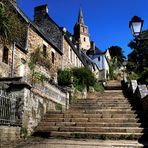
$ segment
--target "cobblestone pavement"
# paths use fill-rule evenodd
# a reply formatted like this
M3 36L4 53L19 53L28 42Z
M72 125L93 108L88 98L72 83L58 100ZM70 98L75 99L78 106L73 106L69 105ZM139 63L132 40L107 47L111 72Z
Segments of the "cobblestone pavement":
M36 138L32 138L25 141L18 141L15 143L10 143L4 144L4 143L0 145L1 146L0 148L138 148L143 147L143 144L141 144L136 141L132 141L128 140L129 141L123 140L114 140L116 141L110 140L82 140L84 139L78 140L70 140L54 139L50 139ZM145 146L146 147L148 146L148 142Z

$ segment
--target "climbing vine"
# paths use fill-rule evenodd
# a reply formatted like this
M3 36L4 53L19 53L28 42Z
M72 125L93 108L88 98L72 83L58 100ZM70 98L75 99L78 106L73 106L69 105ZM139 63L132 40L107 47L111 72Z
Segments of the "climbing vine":
M41 48L39 47L37 47L33 53L32 52L30 56L30 60L28 64L28 65L31 71L31 78L32 84L34 84L38 82L42 82L42 84L44 80L48 80L48 79L45 75L40 72L36 70L36 65L42 66L47 70L49 71L51 67L50 60L50 58L46 55L45 57L41 51Z

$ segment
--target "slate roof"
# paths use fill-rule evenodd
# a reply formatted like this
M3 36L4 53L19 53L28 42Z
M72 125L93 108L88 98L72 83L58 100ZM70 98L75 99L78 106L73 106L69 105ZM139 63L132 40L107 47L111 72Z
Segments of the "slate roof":
M47 38L46 34L42 31L40 27L38 26L27 17L27 15L25 15L23 11L15 4L11 2L10 2L17 12L24 20L28 25L30 24L37 33L42 37L52 46L56 49L57 49L57 51L61 53L62 55L62 53L61 49L57 48L51 41L49 38ZM26 49L27 37L26 35L26 37L23 44L24 44L24 46L20 45L20 41L17 41L17 46L19 46L23 52L27 52L28 49Z
M38 14L34 17L38 19L33 20L35 21L34 22L41 30L51 43L57 48L62 51L62 32L60 28L55 22L48 14L48 13L45 14L41 13L43 14ZM35 7L35 11L40 11L38 10L42 9L42 7L47 7L47 5L40 5L42 6Z
M91 47L86 53L88 55L101 55L106 53L104 52L97 47L95 45L95 49L94 51Z

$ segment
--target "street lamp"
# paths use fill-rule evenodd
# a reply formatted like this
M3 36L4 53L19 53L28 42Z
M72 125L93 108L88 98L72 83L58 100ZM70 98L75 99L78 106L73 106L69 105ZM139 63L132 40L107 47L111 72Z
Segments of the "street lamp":
M129 27L131 30L134 37L136 37L141 33L144 21L139 17L138 16L134 16L129 23Z

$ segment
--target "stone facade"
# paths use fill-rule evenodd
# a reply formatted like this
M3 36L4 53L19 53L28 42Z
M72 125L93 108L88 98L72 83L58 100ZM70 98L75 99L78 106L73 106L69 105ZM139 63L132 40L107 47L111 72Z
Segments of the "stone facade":
M37 68L38 70L44 74L49 76L51 79L51 77L56 79L57 71L60 67L61 69L62 57L61 53L60 53L48 42L40 35L39 34L35 29L31 28L29 30L28 41L29 51L28 56L33 52L39 47L40 48L42 53L43 53L43 48L46 47L46 55L48 59L49 57L50 63L49 63L51 66L50 71L49 71L44 67L38 65ZM30 59L29 57L28 59Z
M44 82L44 86L42 86L39 84L37 84L33 87L30 86L26 83L25 83L23 79L19 79L19 81L13 80L13 82L5 80L3 83L7 83L9 87L8 86L9 93L11 93L16 98L12 97L16 100L18 107L17 106L16 109L15 113L18 127L20 127L24 132L22 136L27 136L31 134L36 126L37 126L39 122L47 112L59 110L59 108L57 108L57 104L60 104L61 106L60 111L65 110L67 110L66 109L68 105L67 103L69 99L67 93L63 90L61 90L55 86L48 83L49 82Z
M22 121L22 127L28 130L28 135L29 135L33 132L34 128L38 125L39 122L47 112L52 111L56 111L56 104L61 104L63 107L64 110L66 106L66 94L61 91L55 87L48 84L48 86L43 89L39 88L40 87L32 88L31 90L24 88L22 91L23 98L22 100L24 104L23 106Z
M13 45L9 45L3 46L1 43L0 48L0 73L1 77L11 77L12 69L12 51ZM25 73L26 65L24 61L26 61L26 54L22 51L16 46L15 45L14 52L14 76L17 77L23 76ZM7 63L3 61L4 51L4 47L8 49L8 54L7 59L8 57L8 63Z
M88 31L88 27L84 24L84 20L83 16L82 9L80 9L78 19L78 21L74 27L74 36L79 45L79 48L85 50L89 50L90 48L90 39Z
M25 45L23 48L19 46L19 43L16 43L15 46L10 44L4 48L7 50L2 50L4 49L3 45L0 45L0 74L2 78L6 77L6 79L0 81L9 85L9 92L15 95L19 105L17 115L20 121L20 127L12 129L13 133L17 139L19 133L23 130L24 132L22 136L30 135L41 119L48 111L56 111L57 107L56 106L60 104L62 110L67 109L69 104L70 88L62 89L57 86L57 70L60 68L67 68L80 67L87 66L87 61L84 62L85 55L82 59L82 53L69 38L65 36L59 26L49 17L47 5L35 7L35 19L32 23L19 8L14 7L23 21L28 24L27 37L23 44ZM50 69L43 65L37 63L34 70L30 70L29 65L32 54L37 50L35 49L39 48L43 57L44 55L49 61ZM31 79L33 72L38 72L44 75L47 79L41 82L32 83ZM14 72L14 76L12 72L12 68ZM14 51L14 55L13 56L12 51ZM9 138L9 131L7 134ZM53 81L50 80L54 80L54 86ZM8 51L7 53L4 51ZM98 73L95 74L98 75Z
M0 126L0 141L16 141L21 138L20 135L21 128L17 126L16 127L4 126ZM1 147L1 142L0 145Z
M72 47L66 39L64 36L63 41L63 54L64 52L63 56L62 69L67 68L82 67L84 66L81 60L74 50L73 48L74 48L76 47ZM79 50L77 49L75 49L75 50Z

